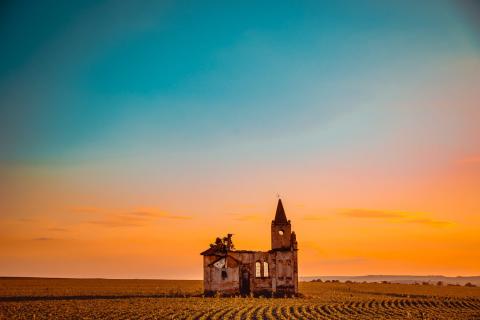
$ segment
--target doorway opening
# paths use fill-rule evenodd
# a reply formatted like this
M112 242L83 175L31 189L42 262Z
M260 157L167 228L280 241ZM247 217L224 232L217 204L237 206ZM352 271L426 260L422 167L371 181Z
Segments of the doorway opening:
M240 292L242 296L246 296L250 294L250 274L247 268L242 268L241 272L240 273Z

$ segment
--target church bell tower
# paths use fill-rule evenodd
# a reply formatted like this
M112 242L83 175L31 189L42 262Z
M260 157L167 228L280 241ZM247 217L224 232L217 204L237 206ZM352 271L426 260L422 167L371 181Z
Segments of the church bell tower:
M279 198L276 211L275 218L272 222L271 227L271 238L272 250L290 250L292 246L292 239L291 224L290 220L287 220L286 216L281 199Z

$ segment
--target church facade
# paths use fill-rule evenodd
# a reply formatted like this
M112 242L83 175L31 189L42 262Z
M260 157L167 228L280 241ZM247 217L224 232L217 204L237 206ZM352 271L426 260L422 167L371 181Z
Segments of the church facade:
M291 221L287 220L281 199L279 199L274 219L271 224L271 251L236 250L233 244L231 233L223 238L217 238L210 248L202 252L204 275L204 295L234 295L292 296L298 293L298 273L297 244L295 232L292 232Z

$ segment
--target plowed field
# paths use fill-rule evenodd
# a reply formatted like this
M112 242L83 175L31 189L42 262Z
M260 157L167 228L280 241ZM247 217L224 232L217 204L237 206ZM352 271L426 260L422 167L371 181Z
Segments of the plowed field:
M302 298L269 299L265 298L204 298L191 296L201 293L201 281L129 280L29 279L0 279L0 319L193 319L437 319L480 319L480 288L473 288L450 286L382 284L306 283L301 283Z

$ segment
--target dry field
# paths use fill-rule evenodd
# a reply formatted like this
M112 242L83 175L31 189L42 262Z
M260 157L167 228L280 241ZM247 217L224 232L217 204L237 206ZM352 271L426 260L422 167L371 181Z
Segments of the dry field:
M300 283L304 298L286 299L246 298L205 298L193 296L201 293L201 281L134 280L60 279L7 279L0 279L0 319L247 319L475 319L480 320L480 288L473 288L449 286L382 284Z

